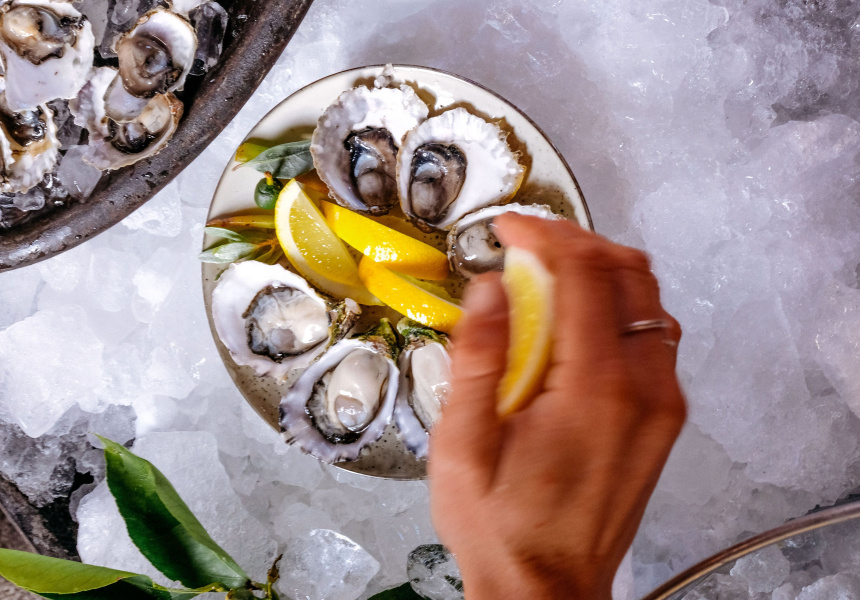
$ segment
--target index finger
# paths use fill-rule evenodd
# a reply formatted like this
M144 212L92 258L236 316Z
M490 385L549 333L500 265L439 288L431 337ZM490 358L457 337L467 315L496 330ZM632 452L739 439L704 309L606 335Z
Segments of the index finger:
M494 221L499 238L505 246L515 246L534 253L555 278L553 364L563 363L583 385L598 379L594 376L604 364L615 364L623 357L618 330L618 311L614 278L614 259L606 241L568 221L556 221L507 213L498 217Z

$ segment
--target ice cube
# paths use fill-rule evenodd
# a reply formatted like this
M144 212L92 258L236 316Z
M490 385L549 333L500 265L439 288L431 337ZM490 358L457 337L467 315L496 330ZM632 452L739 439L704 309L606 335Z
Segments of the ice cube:
M213 0L209 0L200 4L188 13L188 17L194 27L198 41L198 45L191 73L193 75L201 75L216 64L221 54L223 40L227 29L228 15L222 6Z
M84 161L82 157L88 146L72 146L62 158L57 173L57 177L60 183L68 192L70 196L78 200L85 200L92 192L101 179L103 172L93 167Z
M43 208L45 204L45 191L40 187L35 187L23 193L15 194L12 199L12 205L20 210L25 212L34 211Z
M804 588L797 597L797 600L860 600L860 579L854 574L839 573L831 576L825 577Z
M783 583L789 574L791 566L789 561L782 553L778 547L771 545L745 557L738 559L731 570L731 576L746 579L750 593L758 593L771 592Z
M142 230L156 236L167 237L176 237L182 230L182 214L178 188L176 182L172 182L142 206L122 221L123 226L131 230Z
M69 305L64 307L40 311L0 332L0 418L17 425L32 437L38 437L52 428L59 418L81 398L89 395L101 383L104 344L94 335L87 322L87 315L81 306Z
M310 532L307 536L293 540L288 547L281 562L281 578L277 586L281 593L290 597L297 597L309 600L353 600L359 596L379 570L380 564L360 546L348 538L333 531L322 529L317 529Z
M409 553L407 564L407 575L412 588L419 594L429 600L464 600L463 584L459 569L453 555L441 544L421 545Z

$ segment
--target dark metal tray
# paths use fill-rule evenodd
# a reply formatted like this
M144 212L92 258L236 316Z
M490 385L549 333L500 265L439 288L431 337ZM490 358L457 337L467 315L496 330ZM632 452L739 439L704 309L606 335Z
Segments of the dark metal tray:
M197 90L190 89L185 96L185 114L176 133L166 148L153 157L110 173L103 177L87 201L54 210L0 233L0 272L38 262L69 249L104 231L138 208L167 184L207 147L243 106L279 57L302 20L313 0L235 0L222 2L230 17L222 54L218 64L203 78Z

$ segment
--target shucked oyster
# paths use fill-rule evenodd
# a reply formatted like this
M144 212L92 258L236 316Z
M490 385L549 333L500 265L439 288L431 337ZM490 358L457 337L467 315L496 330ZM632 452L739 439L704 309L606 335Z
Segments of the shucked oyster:
M94 167L104 170L114 170L155 154L165 146L177 128L183 111L183 104L171 93L157 95L147 100L138 114L131 119L119 122L108 116L107 109L111 98L106 96L111 82L118 80L115 70L107 67L94 70L94 75L81 91L78 97L70 103L70 109L75 116L75 123L90 130L90 141L82 158Z
M419 458L427 457L430 430L438 421L451 389L452 378L450 357L448 353L448 337L407 318L403 318L397 325L398 332L405 338L406 344L399 359L400 381L394 415L399 435L405 446Z
M332 198L340 205L355 211L377 215L387 213L398 201L395 170L397 152L404 134L427 118L428 108L408 85L400 88L374 88L360 87L344 92L335 103L329 106L320 118L312 138L311 151L317 172L328 187Z
M36 107L56 98L68 99L74 97L85 83L93 62L94 39L90 24L70 2L58 0L14 0L0 15L0 50L5 64L6 78L6 101L9 108L15 112Z
M456 108L429 119L408 133L401 146L397 160L397 183L403 212L425 230L436 229L448 230L463 215L483 207L508 201L516 192L524 176L525 170L518 162L518 156L511 151L500 128L470 113L465 108Z
M398 371L395 362L397 351L396 337L387 319L383 319L376 328L355 338L339 342L332 347L316 362L306 369L282 400L280 406L280 423L283 436L287 443L295 443L305 452L329 463L356 460L363 448L379 439L390 421L398 388Z
M0 192L7 193L25 192L41 181L45 174L52 170L58 159L60 143L57 138L57 131L52 112L46 104L16 112L9 107L2 89L3 79L0 75L0 156L2 160L0 171Z
M186 19L165 9L156 9L141 17L135 26L119 38L114 46L119 62L118 77L109 85L105 104L107 115L117 122L131 121L140 114L154 96L181 90L192 67L197 47L197 39L194 29Z
M499 215L508 212L551 219L564 219L561 215L554 214L548 205L523 205L515 203L505 205L488 207L467 215L457 222L447 236L448 257L453 271L467 279L479 274L491 271L499 271L503 270L505 249L496 237L492 221Z
M304 279L279 266L253 261L232 264L222 275L212 294L212 317L218 336L237 364L251 366L259 374L282 379L290 370L305 367L322 354L333 343L348 333L360 311L358 305L350 300L331 305L311 289Z

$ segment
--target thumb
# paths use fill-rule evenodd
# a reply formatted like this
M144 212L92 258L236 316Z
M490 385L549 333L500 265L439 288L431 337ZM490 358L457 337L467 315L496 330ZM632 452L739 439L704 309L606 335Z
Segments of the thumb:
M452 389L440 423L436 426L431 441L431 461L446 462L450 460L461 469L468 469L489 484L492 479L500 445L501 425L496 412L497 388L506 368L508 337L508 309L506 296L499 272L473 278L466 290L463 307L464 315L453 333L452 356Z

